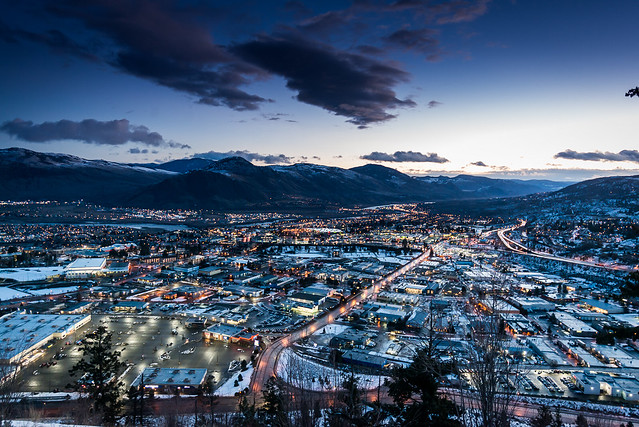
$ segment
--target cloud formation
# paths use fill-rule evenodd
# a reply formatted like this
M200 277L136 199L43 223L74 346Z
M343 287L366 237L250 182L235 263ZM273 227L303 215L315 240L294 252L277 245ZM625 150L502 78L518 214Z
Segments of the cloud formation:
M428 55L428 59L435 60L438 58L439 50L439 41L436 37L437 31L427 28L422 28L414 30L404 28L391 33L383 39L388 43L406 50L411 50L426 54Z
M271 154L262 154L251 152L247 150L232 150L227 152L210 151L208 152L195 154L191 157L198 158L203 158L217 161L225 158L234 157L240 157L250 162L257 161L269 164L290 164L292 159L293 158L280 154L275 155Z
M409 80L410 75L394 62L379 58L398 50L417 52L435 60L440 51L438 26L474 20L486 12L489 0L430 1L426 0L355 0L348 5L294 1L288 1L283 5L257 2L248 7L239 7L231 2L182 2L175 0L91 0L58 0L54 2L34 0L41 12L34 17L29 6L21 6L22 11L29 19L19 29L0 24L0 40L11 43L38 43L61 53L108 65L119 71L189 95L202 104L227 107L238 111L255 110L272 100L253 92L249 85L280 75L300 102L317 106L360 127L393 119L397 108L415 106L415 101L395 95L395 87Z
M93 119L88 119L78 122L67 120L62 120L55 122L44 122L39 124L19 119L5 122L0 126L0 130L18 139L29 142L41 143L60 140L74 140L89 144L104 145L122 145L128 142L135 142L154 147L164 147L184 149L190 149L189 145L165 140L158 132L151 132L146 126L132 125L125 119L106 121L100 121Z
M438 107L444 103L434 100L432 100L428 102L428 108L434 108Z
M297 91L296 97L299 101L320 107L337 115L348 117L348 121L363 128L372 123L381 122L394 118L387 110L402 107L411 107L416 104L411 99L399 100L391 87L408 80L408 74L398 68L363 56L342 51L304 39L284 36L280 37L263 36L247 43L235 46L232 51L243 59L272 73L284 77L288 88Z
M556 154L553 158L557 158L573 160L598 161L621 162L625 161L630 162L639 163L639 150L622 150L618 153L594 151L595 152L578 152L568 149Z
M165 1L140 0L133 5L126 0L97 0L89 3L82 0L62 0L48 5L48 10L59 17L78 19L87 27L105 36L111 49L100 53L104 62L122 71L173 89L195 96L199 103L217 106L223 105L236 110L256 110L260 103L269 101L259 96L245 92L240 87L249 83L255 78L266 77L264 72L234 58L221 46L214 42L210 31L199 22L196 12Z
M476 161L478 162L473 162L469 164L473 166L484 167L490 167L487 165L482 161Z
M397 151L391 154L382 152L373 152L369 154L360 156L360 159L369 160L379 162L418 162L441 163L445 163L449 161L448 159L441 157L435 153L431 153L423 154L419 152L409 151Z

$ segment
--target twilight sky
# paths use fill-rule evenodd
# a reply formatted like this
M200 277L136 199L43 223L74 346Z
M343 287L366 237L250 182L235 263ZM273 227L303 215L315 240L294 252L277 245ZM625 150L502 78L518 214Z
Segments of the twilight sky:
M39 151L68 153L88 158L144 163L201 155L215 159L238 154L258 164L308 162L347 167L374 162L414 174L469 173L491 176L577 180L610 174L639 174L639 99L623 96L628 89L639 85L639 2L632 0L451 0L257 1L80 0L0 1L0 148L17 146Z

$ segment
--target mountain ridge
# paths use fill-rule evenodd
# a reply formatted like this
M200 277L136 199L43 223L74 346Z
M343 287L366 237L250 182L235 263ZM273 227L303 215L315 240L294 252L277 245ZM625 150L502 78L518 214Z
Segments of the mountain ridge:
M226 210L316 206L323 207L346 207L381 204L498 197L528 194L563 185L552 181L539 184L534 181L501 180L465 175L454 177L413 177L388 167L372 164L346 169L309 163L299 163L288 165L258 166L240 157L231 157L215 161L196 158L174 160L163 164L128 164L98 160L89 160L65 154L41 153L25 149L13 148L0 150L0 200L84 200L107 205L161 208L194 208Z

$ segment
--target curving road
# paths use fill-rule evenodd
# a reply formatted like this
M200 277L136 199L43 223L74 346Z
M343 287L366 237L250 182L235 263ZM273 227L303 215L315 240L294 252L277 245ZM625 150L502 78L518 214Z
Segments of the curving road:
M511 227L512 228L502 229L497 231L497 236L505 247L509 250L513 252L545 259L557 261L590 267L600 268L619 271L633 271L633 268L629 266L619 265L609 265L579 260L551 255L545 253L534 251L511 239L506 236L505 232L510 231L515 228Z
M261 391L263 386L268 379L276 374L276 367L279 356L284 349L292 343L313 333L317 330L335 321L337 318L353 309L356 305L376 294L386 285L415 267L429 257L430 251L426 251L392 273L384 277L370 286L330 311L315 319L287 335L281 337L275 341L261 353L256 363L256 367L251 378L249 389L253 393L255 401L260 401L262 396Z

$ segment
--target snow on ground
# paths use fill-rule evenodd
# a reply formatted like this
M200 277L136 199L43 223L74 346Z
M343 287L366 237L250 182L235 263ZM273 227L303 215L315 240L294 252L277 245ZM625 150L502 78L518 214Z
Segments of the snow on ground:
M340 386L350 374L350 373L322 365L307 358L299 355L289 348L287 348L281 354L278 361L276 371L278 376L290 384L296 387L311 390L320 391L333 389ZM373 389L383 384L387 377L374 375L358 374L354 374L359 379L359 383L362 388L369 389Z
M349 325L333 323L325 326L317 330L314 334L314 335L319 334L326 334L337 335L350 328L350 326Z
M288 257L305 258L309 259L316 258L323 258L327 257L327 255L323 253L284 253L283 256Z
M64 423L61 421L46 421L24 420L11 420L8 424L12 427L59 427L63 426L68 427L91 427L87 425L69 424Z
M20 282L24 282L43 281L52 276L56 276L64 274L64 267L30 267L28 268L16 268L0 269L0 278L4 279L13 280Z
M10 300L12 299L26 297L31 296L31 295L23 292L6 287L0 287L0 301Z
M249 386L251 377L253 373L253 367L249 364L247 370L242 372L236 372L216 389L216 395L221 396L234 396L236 392L243 390ZM242 380L237 382L239 383L237 387L234 384L240 374L242 375Z
M42 289L32 290L27 291L33 295L39 295L37 296L47 295L64 294L74 292L78 290L78 286L74 286L70 287L62 287Z

